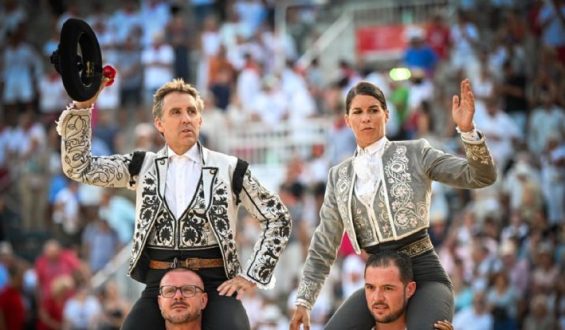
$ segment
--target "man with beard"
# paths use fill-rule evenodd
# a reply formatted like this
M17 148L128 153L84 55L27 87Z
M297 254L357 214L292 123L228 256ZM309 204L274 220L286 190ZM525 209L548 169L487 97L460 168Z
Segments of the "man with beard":
M202 321L202 313L208 302L208 296L204 289L203 281L197 273L185 268L175 268L166 273L163 277L160 284L158 300L158 305L165 322L166 330L200 330Z
M409 298L416 292L416 283L414 280L411 260L408 255L394 251L384 251L377 254L370 255L365 268L365 293L368 307L376 322L374 330L406 330L406 310ZM439 321L434 324L434 328L438 330L453 330L452 324L447 321Z

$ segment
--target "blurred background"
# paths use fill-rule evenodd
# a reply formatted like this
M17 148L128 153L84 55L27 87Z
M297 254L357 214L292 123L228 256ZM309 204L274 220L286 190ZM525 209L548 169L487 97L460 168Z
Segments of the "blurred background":
M565 0L387 0L379 1L309 0L126 0L104 1L40 0L2 0L0 4L0 262L0 329L11 329L117 329L142 287L126 275L134 218L133 192L109 190L69 182L60 170L60 140L54 128L59 114L70 101L48 57L57 48L61 26L70 16L85 19L96 33L105 63L119 70L115 84L104 90L93 113L93 155L128 153L136 149L158 151L164 143L152 125L151 96L165 82L179 76L197 87L205 100L201 141L205 146L249 160L253 172L268 188L278 192L292 213L294 224L290 242L276 270L277 282L275 290L252 292L243 300L253 329L287 329L293 306L296 285L323 198L328 169L354 154L355 139L343 121L345 92L360 79L374 82L384 91L391 114L386 133L390 140L427 138L434 147L463 156L460 139L451 120L451 98L463 77L471 80L476 100L475 126L484 133L499 170L498 182L490 187L470 192L434 183L429 230L440 257L454 284L456 329L565 329ZM355 255L345 235L335 265L312 312L313 329L319 329L344 299L363 285L364 255ZM258 232L258 223L241 211L237 237L243 260L250 254Z

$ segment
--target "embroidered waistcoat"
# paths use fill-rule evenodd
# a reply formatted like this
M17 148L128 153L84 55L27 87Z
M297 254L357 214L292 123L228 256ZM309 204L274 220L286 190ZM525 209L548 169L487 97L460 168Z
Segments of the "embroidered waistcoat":
M258 288L272 288L275 282L273 275L274 268L288 241L291 227L291 222L288 210L282 203L279 197L266 189L252 176L248 169L243 177L242 190L236 197L231 187L232 179L238 158L209 150L199 145L203 163L201 178L201 191L194 215L204 217L211 227L223 257L226 276L230 278L240 275L257 284ZM165 186L168 162L167 147L156 153L150 152L146 153L138 175L130 176L130 166L134 153L99 157L91 155L91 109L73 109L69 107L60 116L56 129L62 138L61 147L61 158L63 171L69 178L84 183L105 187L125 187L136 191L136 220L132 242L128 273L134 279L143 283L148 267L148 262L142 252L150 239L150 233L157 233L170 215L166 207ZM257 219L261 225L262 230L250 258L244 268L240 264L235 238L237 210L240 205L244 206L251 216ZM156 236L152 236L150 243L156 243ZM195 240L186 240L185 243L195 243ZM205 209L205 213L198 212Z
M297 304L311 308L317 297L333 263L344 231L348 234L355 252L359 254L366 242L373 241L377 243L392 242L409 236L429 226L428 216L431 199L431 181L438 181L457 188L480 188L492 184L496 179L496 169L483 137L475 142L464 141L466 159L458 156L447 154L430 146L425 139L409 141L387 141L382 158L381 179L370 213L364 206L356 205L353 194L356 177L352 163L354 156L330 169L324 201L320 211L320 223L314 233L298 290ZM354 221L361 219L371 221L371 225ZM372 233L365 232L372 229Z

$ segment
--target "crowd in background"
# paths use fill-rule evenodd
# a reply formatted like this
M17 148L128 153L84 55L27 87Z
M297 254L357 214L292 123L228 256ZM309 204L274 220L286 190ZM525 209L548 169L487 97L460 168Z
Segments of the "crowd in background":
M274 27L276 1L244 0L216 1L123 0L110 4L104 1L3 0L0 6L1 93L0 144L0 311L9 330L22 323L31 329L117 329L130 305L112 280L99 288L90 287L90 278L131 240L134 218L133 196L128 192L94 188L69 181L61 172L59 138L54 127L58 116L69 102L59 75L47 60L58 44L60 30L68 17L82 17L94 28L106 62L118 69L116 84L104 90L95 109L92 150L95 155L130 152L132 148L157 151L164 144L152 126L150 111L152 93L165 82L179 76L197 86L205 100L201 141L212 149L221 148L222 128L237 128L256 121L268 127L323 117L332 122L326 145L313 145L311 156L291 158L278 192L293 216L293 233L276 271L277 285L273 291L253 291L243 299L253 329L285 329L292 312L297 281L318 216L329 167L354 154L355 139L343 120L345 92L362 78L376 83L384 91L391 114L387 129L389 140L427 138L434 147L462 155L461 143L451 120L451 96L459 92L459 83L465 76L471 80L476 100L475 126L484 136L499 169L498 181L492 186L474 191L458 190L434 183L429 231L439 256L453 283L455 299L454 329L565 329L565 0L457 0L422 24L406 28L407 47L396 63L372 63L363 59L337 62L331 73L323 72L317 58L306 68L294 64L317 36L321 9L314 4L288 9L286 34ZM319 330L344 298L363 285L364 255L355 255L345 235L335 266L311 314L313 327ZM242 213L237 240L245 257L256 237L258 223ZM405 80L392 80L388 72L394 67L409 67L412 76ZM347 6L345 1L328 1L327 6Z

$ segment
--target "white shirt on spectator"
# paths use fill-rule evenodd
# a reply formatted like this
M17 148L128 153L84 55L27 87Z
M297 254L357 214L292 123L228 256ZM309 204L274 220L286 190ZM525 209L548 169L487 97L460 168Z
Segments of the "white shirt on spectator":
M164 32L164 28L168 23L171 17L170 10L170 5L165 1L143 0L142 2L140 15L142 19L143 29L143 36L142 45L146 46L150 45L155 34Z
M342 291L343 297L349 297L356 291L364 287L364 279L365 261L358 255L354 254L350 254L344 259L342 267Z
M39 101L41 114L50 114L57 113L63 109L70 101L70 100L64 88L61 77L58 73L50 73L42 76L39 82Z
M486 137L490 151L499 169L503 169L514 153L515 151L513 147L513 139L522 139L522 133L518 127L508 114L500 110L499 110L493 115L488 115L481 118L476 118L476 125Z
M255 96L255 101L252 106L251 112L256 114L260 117L262 122L272 126L276 126L280 124L288 113L288 102L284 93L275 87L273 90L268 91L264 90Z
M453 328L459 330L489 330L493 329L493 319L492 315L488 312L481 314L477 314L474 309L475 308L471 306L458 312L454 315L453 324Z
M244 112L250 112L253 107L257 95L261 90L261 83L260 78L258 73L255 69L247 68L241 71L238 77L237 82L237 92Z
M65 304L63 313L64 321L69 327L69 329L90 329L94 328L98 318L102 312L102 308L100 303L97 298L91 295L87 295L82 301L74 297L68 300Z
M113 14L109 22L110 28L115 34L117 42L124 42L128 37L132 35L135 30L143 31L143 25L144 27L143 19L140 12L137 10L132 11L128 11L121 9Z
M552 135L559 136L565 133L565 110L557 106L552 106L547 109L540 107L536 108L531 115L529 125L529 133L528 142L529 150L534 153L539 155L544 151L547 145L547 142Z
M55 196L55 209L53 212L53 222L61 225L65 233L69 234L73 234L77 232L79 228L79 214L80 206L78 198L78 193L73 192L68 188L64 188Z
M142 53L142 62L145 67L144 74L144 85L146 89L156 89L173 79L173 71L174 53L173 48L168 44L164 43L158 46L153 45L144 49ZM161 36L156 37L160 38Z

